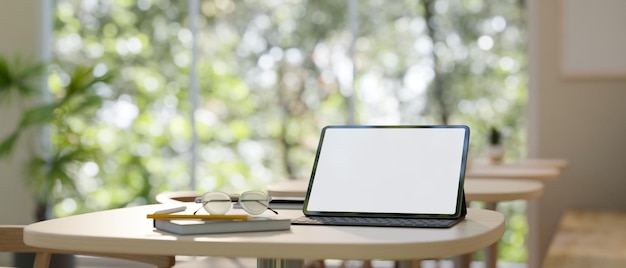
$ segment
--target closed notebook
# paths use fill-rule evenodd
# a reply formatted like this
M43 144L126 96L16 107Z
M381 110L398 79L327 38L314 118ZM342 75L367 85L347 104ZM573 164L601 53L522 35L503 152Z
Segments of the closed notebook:
M298 210L302 210L304 202L304 198L302 197L272 197L270 203L269 202L269 207L273 209L279 209ZM236 208L240 208L242 207L238 204L234 204L233 207Z
M214 234L223 233L246 232L271 231L286 230L290 230L290 219L278 219L262 217L246 220L211 220L207 221L199 220L154 220L154 227L158 230L169 232L182 235L203 234Z

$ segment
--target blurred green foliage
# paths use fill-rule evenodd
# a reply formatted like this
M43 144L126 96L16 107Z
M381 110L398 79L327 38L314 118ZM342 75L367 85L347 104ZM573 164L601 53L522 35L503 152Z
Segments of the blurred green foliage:
M0 105L5 104L13 98L11 97L26 97L37 94L40 90L39 86L42 81L46 66L44 63L33 63L28 60L24 60L20 55L13 58L8 58L0 54L0 101L1 99Z
M525 156L526 53L525 12L522 0L492 1L488 0L358 1L358 30L352 56L347 1L281 0L242 1L222 0L200 1L198 42L199 108L192 116L189 91L192 38L187 1L155 0L122 0L100 1L57 0L55 16L55 65L67 67L96 63L95 71L115 70L119 75L116 80L100 87L99 94L106 97L94 118L71 118L82 142L99 148L107 155L95 167L88 161L77 167L77 189L86 195L83 201L69 197L59 201L55 211L60 215L153 202L154 194L165 191L189 189L190 179L191 117L195 118L199 140L198 191L219 190L230 192L264 188L267 184L289 177L306 177L310 172L321 127L330 124L347 124L352 117L355 124L465 124L471 126L471 157L480 157L488 142L489 126L500 125L509 160ZM509 232L503 242L502 258L511 261L524 261L526 226L515 221L509 223ZM68 74L57 67L49 80L52 92L67 82ZM520 219L524 215L505 204L502 209Z
M22 137L29 136L29 132L34 128L45 136L51 138L49 142L33 142L27 147L33 150L33 157L28 160L25 177L37 204L36 219L40 220L49 219L48 209L60 199L69 196L80 198L82 193L77 190L75 182L78 167L84 164L95 166L101 161L100 147L84 143L80 138L83 134L79 126L88 123L100 107L104 98L98 94L99 87L112 81L113 74L108 72L95 73L94 67L78 66L68 72L67 81L51 94L42 90L47 63L33 63L23 66L19 58L10 63L4 58L0 56L0 92L7 97L15 96L18 102L32 102L24 107L18 123L7 136L0 139L0 159L14 154L14 148Z

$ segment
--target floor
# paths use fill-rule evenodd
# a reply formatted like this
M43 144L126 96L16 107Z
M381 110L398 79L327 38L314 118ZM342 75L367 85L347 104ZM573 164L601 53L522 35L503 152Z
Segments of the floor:
M248 258L231 258L199 257L177 256L177 263L174 268L251 268L256 267L256 259ZM77 256L76 263L78 268L152 268L153 266L141 263L116 259L104 258L85 256ZM439 262L433 261L422 261L422 268L453 268L453 262L444 260ZM527 268L527 265L523 263L508 263L498 262L498 268ZM373 268L392 268L394 262L386 261L373 261ZM339 268L343 262L338 260L325 260L326 268ZM361 261L346 261L344 268L355 268L361 266ZM0 260L0 266L11 266L10 259L4 258ZM473 262L470 268L483 268L484 264L481 262Z
M256 267L256 259L248 258L236 258L194 257L178 256L175 268L202 268L206 267L213 268L251 268ZM147 268L152 266L140 263L115 259L101 258L82 256L77 257L77 268L107 268L111 267L136 268ZM345 268L357 267L361 267L361 261L349 261L344 263L338 260L325 260L326 268L339 268L343 263ZM450 261L422 261L422 268L453 268L453 263ZM497 268L527 268L526 264L520 263L499 263ZM373 268L392 268L394 263L390 261L373 261ZM484 264L481 262L473 262L470 268L483 268Z

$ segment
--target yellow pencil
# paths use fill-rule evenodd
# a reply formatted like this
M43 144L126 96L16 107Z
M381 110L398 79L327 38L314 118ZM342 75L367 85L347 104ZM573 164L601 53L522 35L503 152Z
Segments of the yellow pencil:
M248 220L250 216L246 215L201 215L181 214L147 214L147 218L154 219L159 219L163 220L168 219L191 219L212 220Z

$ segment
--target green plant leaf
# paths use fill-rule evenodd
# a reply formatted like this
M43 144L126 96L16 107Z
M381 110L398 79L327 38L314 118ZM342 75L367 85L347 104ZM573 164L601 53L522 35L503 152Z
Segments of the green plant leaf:
M71 79L70 82L66 88L66 94L63 99L63 102L68 102L76 96L84 97L90 89L92 89L95 84L100 83L108 83L112 81L115 76L115 74L111 72L108 72L101 76L95 77L93 74L94 67L80 66L75 68L71 75Z
M98 107L102 104L102 98L98 96L92 95L90 96L86 96L80 99L80 100L72 110L72 114L81 114L85 112L91 108Z
M41 91L45 76L45 71L48 65L44 63L24 63L18 55L11 63L4 57L0 56L0 97L9 96L13 94L21 96L29 96ZM6 100L10 98L2 98Z
M108 73L100 77L94 77L93 74L94 67L78 66L71 75L72 79L67 87L68 95L73 95L87 90L95 84L99 82L108 82L112 77L110 73Z
M34 107L25 111L20 122L19 128L23 129L29 126L38 125L49 123L52 119L54 115L54 110L58 107L58 103L53 103L45 104L38 106Z
M11 154L12 154L14 146L16 143L19 136L19 132L16 131L8 137L1 141L0 144L0 158L3 158Z
M11 83L11 74L9 66L7 61L4 57L0 56L0 92L8 88Z
M502 135L499 129L495 127L491 127L489 136L489 140L491 145L500 145L502 142Z
M47 158L38 157L32 158L28 165L27 172L29 180L29 184L32 188L38 199L43 202L48 202L50 198L54 198L54 187L59 186L66 190L69 190L74 195L80 194L76 187L75 181L72 175L69 171L71 169L68 167L78 161L75 156L76 152L68 150L62 150Z

